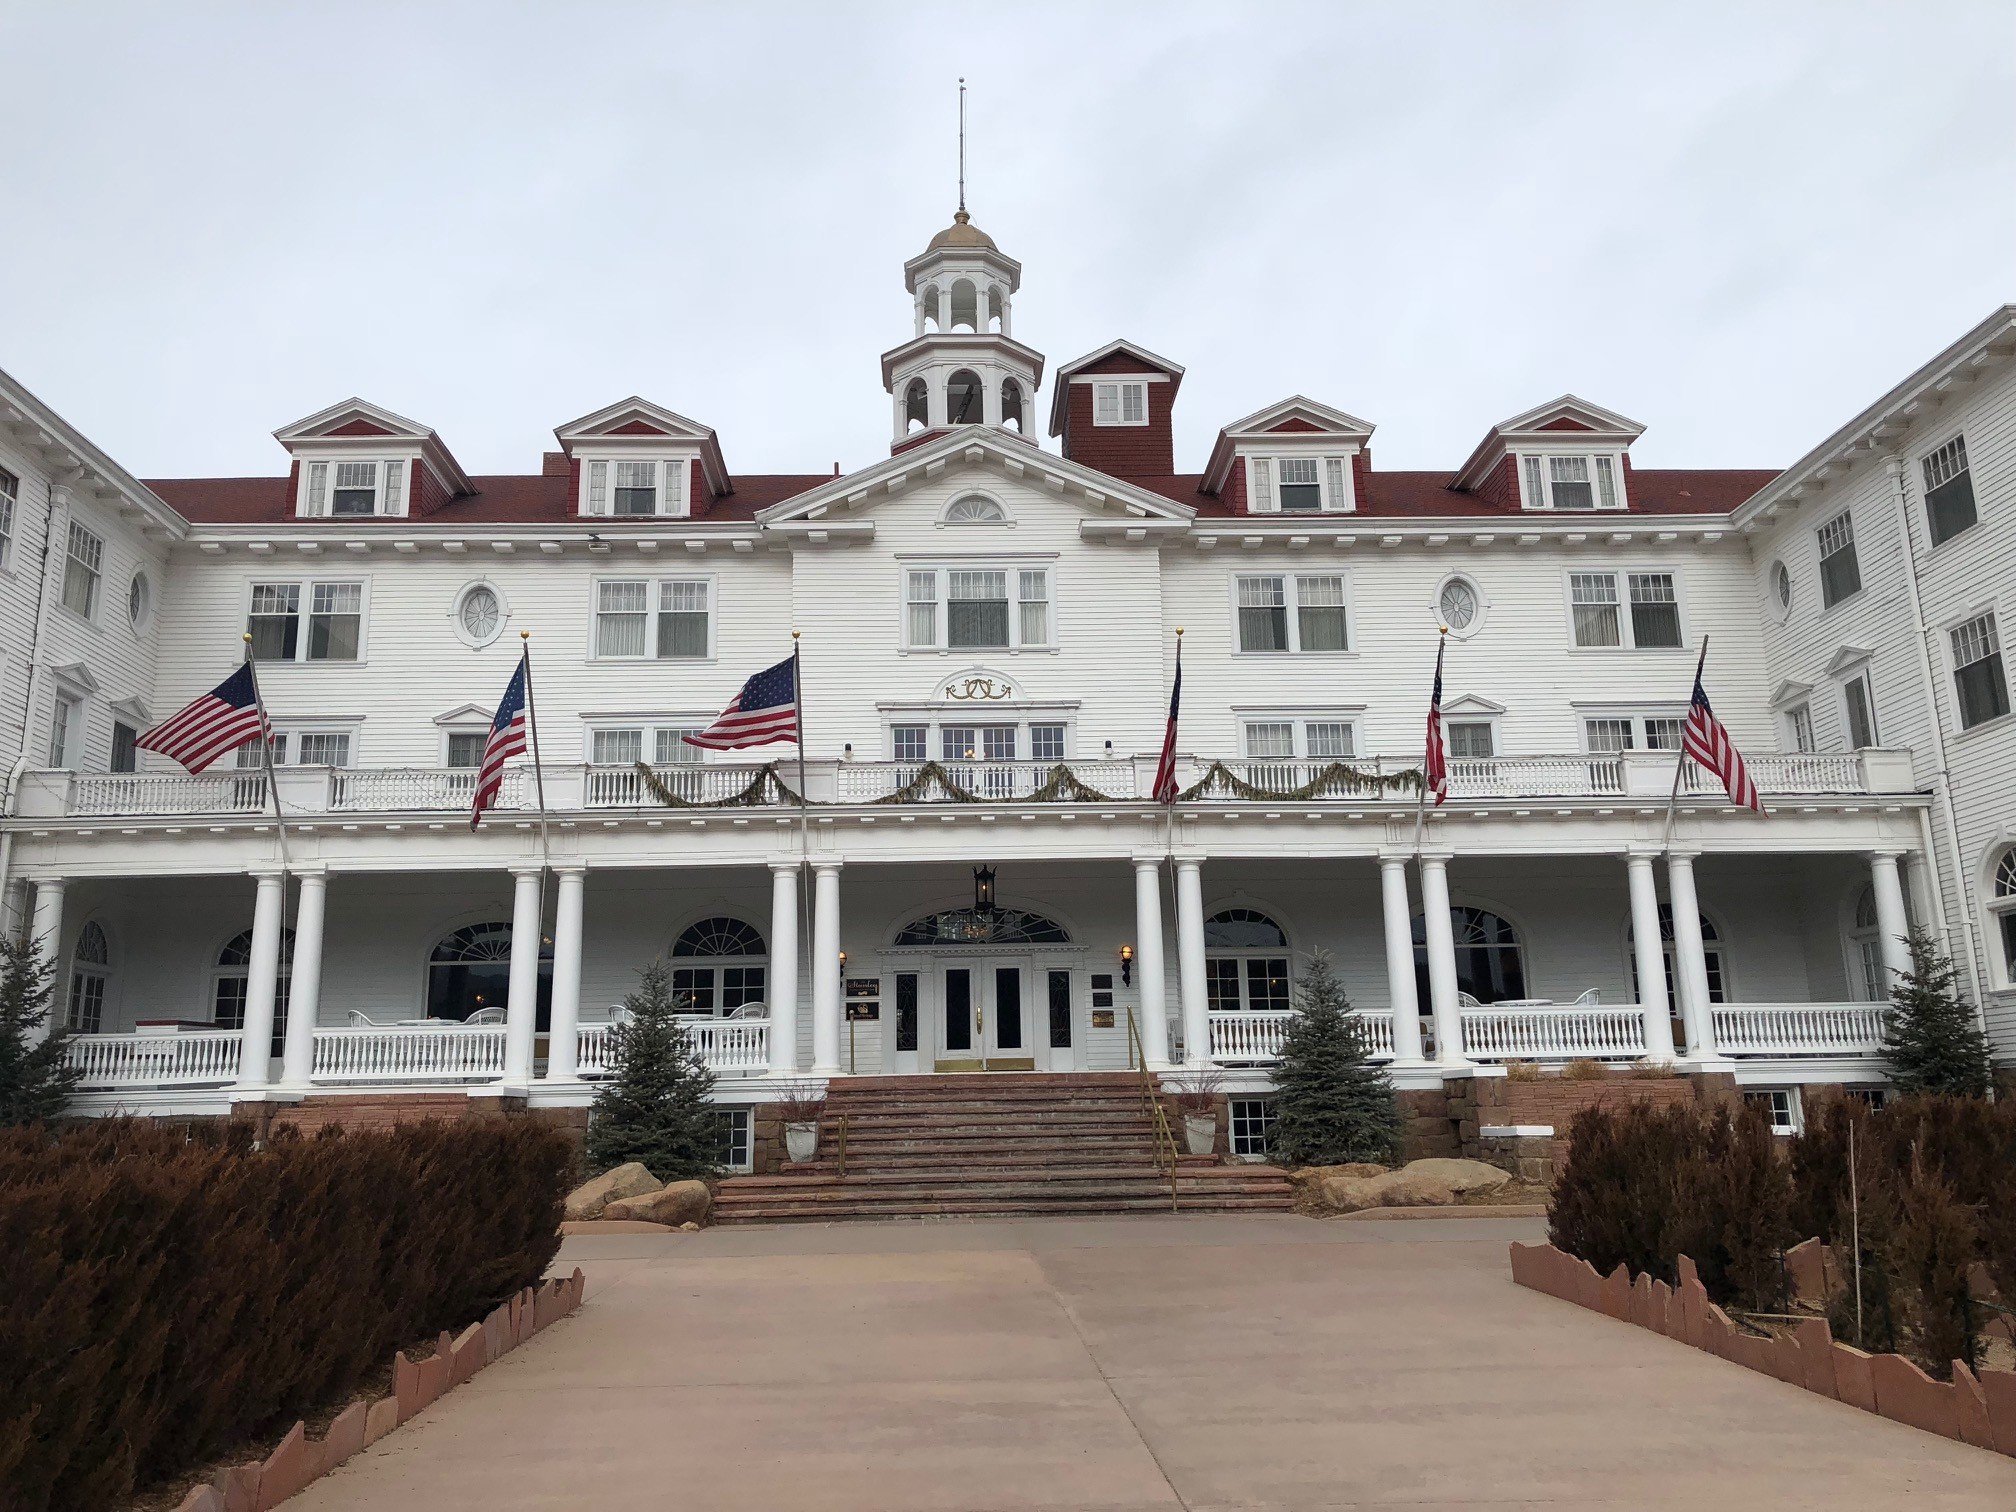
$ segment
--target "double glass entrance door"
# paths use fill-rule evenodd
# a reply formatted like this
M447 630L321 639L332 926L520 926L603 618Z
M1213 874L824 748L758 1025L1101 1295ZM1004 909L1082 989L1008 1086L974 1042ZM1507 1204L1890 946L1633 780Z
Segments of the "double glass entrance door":
M895 974L893 1031L888 1067L891 1071L1072 1069L1076 1064L1071 970L1031 960L978 957Z
M1028 1057L1025 994L1026 968L1020 964L982 963L947 967L943 972L942 1059L949 1061L964 1059L991 1060Z

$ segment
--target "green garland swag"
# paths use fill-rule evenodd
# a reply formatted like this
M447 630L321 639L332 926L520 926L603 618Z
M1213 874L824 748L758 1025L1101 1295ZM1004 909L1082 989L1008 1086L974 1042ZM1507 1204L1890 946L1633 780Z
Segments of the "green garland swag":
M1423 783L1421 772L1413 769L1387 774L1333 760L1301 786L1283 790L1263 787L1241 778L1221 761L1214 761L1197 783L1177 795L1176 802L1225 797L1259 800L1299 800L1365 794L1381 795L1393 792L1419 792Z
M687 800L673 793L649 764L639 761L633 765L643 784L665 806L684 809L703 809L768 806L779 803L795 805L800 802L800 795L788 787L777 773L777 763L771 762L763 766L743 789L724 798L712 800Z

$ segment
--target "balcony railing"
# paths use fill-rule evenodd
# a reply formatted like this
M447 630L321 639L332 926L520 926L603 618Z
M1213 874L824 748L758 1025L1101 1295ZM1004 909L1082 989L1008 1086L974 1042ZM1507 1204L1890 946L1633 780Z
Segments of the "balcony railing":
M1646 1052L1645 1017L1640 1006L1508 1007L1490 1005L1461 1011L1463 1053L1476 1060L1544 1060L1642 1058Z
M708 1065L717 1074L761 1074L768 1070L769 1020L764 1018L728 1019L681 1017L681 1023ZM577 1073L584 1078L602 1077L611 1070L607 1057L609 1032L614 1026L609 1022L583 1024L578 1028Z
M1716 1004L1712 1009L1713 1030L1717 1051L1733 1056L1874 1055L1882 1049L1887 1004L1870 1003Z
M1210 1058L1216 1064L1263 1064L1277 1060L1288 1021L1294 1016L1291 1010L1214 1011L1209 1014ZM1372 1059L1392 1058L1392 1014L1355 1012L1350 1016L1366 1038Z
M503 1026L450 1024L315 1029L311 1079L317 1082L409 1082L478 1081L496 1079L503 1074L506 1030Z
M84 1072L77 1088L87 1091L229 1084L239 1076L241 1032L232 1029L111 1034L71 1034L62 1040L67 1062Z
M805 798L812 804L918 803L1146 802L1152 788L1154 760L1140 759L1059 762L955 760L927 774L925 762L810 761L804 770ZM270 805L262 773L250 770L190 777L163 773L98 774L40 771L23 775L17 811L23 818L263 813ZM677 763L650 768L650 780L636 766L548 765L543 776L546 804L552 812L659 808L668 797L681 806L738 803L790 807L801 782L796 762L776 767L777 782L760 781L766 768L750 763ZM1672 785L1674 756L1659 750L1602 755L1520 756L1450 762L1451 797L1468 802L1558 798L1664 800ZM1196 801L1212 803L1319 802L1405 806L1414 801L1415 758L1368 757L1337 761L1230 758ZM290 815L432 812L464 810L473 796L474 773L468 769L295 767L276 772L283 806ZM1766 797L1911 793L1915 786L1908 752L1867 750L1851 753L1752 756L1748 770ZM499 808L523 813L536 801L531 771L522 763L508 770ZM1212 760L1188 755L1177 760L1178 790L1188 791L1212 772ZM1720 797L1714 778L1689 764L1682 791L1706 802Z

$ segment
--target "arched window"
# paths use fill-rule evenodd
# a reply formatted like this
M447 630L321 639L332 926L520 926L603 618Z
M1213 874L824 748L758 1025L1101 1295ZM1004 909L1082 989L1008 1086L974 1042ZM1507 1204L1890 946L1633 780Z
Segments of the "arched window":
M252 931L247 929L231 939L219 951L212 977L212 1019L219 1028L239 1029L243 1027L247 1000ZM286 1021L291 992L291 962L295 934L290 930L283 931L279 957L270 1054L277 1057L283 1053Z
M724 1015L748 1004L765 1002L767 971L765 942L757 929L742 921L728 916L714 916L700 920L683 931L672 946L674 995L681 1000L681 1012L708 1015Z
M430 954L427 979L427 1017L463 1021L483 1009L508 1007L512 927L508 922L498 921L463 926L444 937ZM537 989L537 1031L544 1032L549 1025L552 963L551 940L541 940Z
M1211 1011L1286 1011L1292 1006L1290 958L1285 931L1273 918L1255 909L1238 907L1221 910L1205 919L1207 1004Z
M1005 523L1007 518L1005 511L999 503L980 495L968 495L953 501L947 508L943 518L947 524Z
M905 430L912 432L929 428L929 410L928 389L923 377L911 379L905 391Z
M2001 856L1995 871L1989 907L1996 917L2002 946L2005 977L2010 983L2016 983L2016 847L2012 847Z
M110 966L109 942L100 924L90 920L80 930L73 948L71 977L66 1016L66 1029L73 1033L96 1034L102 1031L103 1011Z
M1527 980L1522 941L1509 921L1485 909L1453 905L1450 911L1458 990L1485 1004L1527 997ZM1428 983L1424 916L1416 915L1413 924L1419 1002L1425 1010L1432 1003Z
M951 286L950 329L955 330L977 331L979 327L977 290L971 281L961 278Z
M1001 424L1020 433L1026 431L1023 390L1019 382L1011 377L1003 381L1001 396Z
M1700 921L1710 1001L1716 1003L1727 1001L1726 975L1723 949L1717 929L1707 915L1701 914ZM1667 982L1667 1000L1670 1013L1678 1014L1677 982L1678 976L1672 911L1669 905L1660 904L1658 914ZM1631 953L1633 998L1643 998L1638 983L1635 950ZM1635 929L1627 934L1627 946L1635 946Z
M923 328L934 332L940 329L941 298L938 286L933 284L925 286L918 294L920 312Z
M947 384L947 420L953 424L978 424L984 421L984 393L981 381L973 371L961 368L953 373Z
M1007 306L1007 293L998 286L990 286L987 295L988 330L1006 334Z
M1061 945L1070 943L1068 932L1059 924L1045 916L1021 910L997 907L985 910L970 908L946 910L917 918L900 930L891 943L898 947L1000 945Z

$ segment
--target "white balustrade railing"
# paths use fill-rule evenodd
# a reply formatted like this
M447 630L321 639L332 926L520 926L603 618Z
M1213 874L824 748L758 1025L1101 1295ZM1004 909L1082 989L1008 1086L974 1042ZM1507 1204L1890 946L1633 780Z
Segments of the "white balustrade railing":
M1623 762L1615 754L1593 754L1580 756L1460 759L1449 762L1450 794L1454 797L1533 797L1610 796L1625 792Z
M1855 1003L1717 1004L1711 1009L1716 1050L1726 1055L1867 1055L1882 1049L1887 1004L1875 1002Z
M63 1040L67 1063L84 1072L77 1086L83 1090L229 1083L239 1074L241 1033L234 1029L123 1033L119 1034L69 1034Z
M767 1018L726 1019L681 1016L679 1020L710 1069L717 1074L760 1074L768 1070L769 1022ZM614 1027L610 1022L580 1024L577 1042L577 1071L583 1077L605 1076L610 1069L608 1054L609 1031Z
M689 803L714 802L734 796L747 788L760 769L756 766L674 763L652 767L655 779L676 798ZM661 807L661 802L634 765L607 765L587 767L582 800L587 807Z
M380 1026L349 1028L317 1028L314 1033L311 1079L318 1082L424 1082L496 1079L503 1073L506 1028L501 1025L449 1025Z
M268 805L264 771L252 770L200 775L138 774L80 774L71 780L70 813L81 815L132 815L257 812Z
M1293 1014L1291 1010L1213 1011L1209 1013L1209 1059L1220 1064L1259 1063L1277 1060L1286 1027ZM1354 1012L1350 1016L1367 1040L1370 1055L1376 1059L1389 1059L1393 1055L1391 1013Z
M330 805L334 811L390 812L467 810L472 805L478 772L476 768L345 768L331 772ZM505 770L495 808L514 809L522 807L522 790L531 777L523 768L515 767Z
M1026 801L1048 784L1060 762L1051 761L953 761L943 763L953 784L985 801ZM836 770L836 795L842 802L867 802L887 797L914 782L923 763L893 762L841 763ZM1137 795L1135 763L1125 761L1074 761L1063 763L1081 784L1108 799L1131 799ZM935 788L918 796L917 802L954 802ZM1058 801L1071 801L1071 794L1061 794Z
M1639 1058L1646 1054L1645 1014L1638 1005L1614 1006L1503 1007L1487 1005L1461 1010L1463 1050L1469 1057L1486 1060Z

